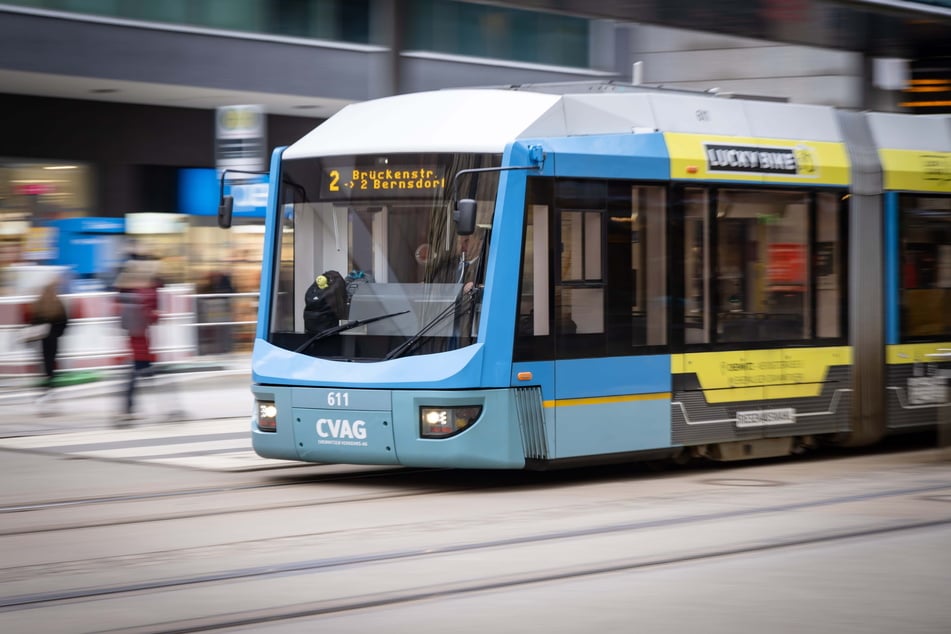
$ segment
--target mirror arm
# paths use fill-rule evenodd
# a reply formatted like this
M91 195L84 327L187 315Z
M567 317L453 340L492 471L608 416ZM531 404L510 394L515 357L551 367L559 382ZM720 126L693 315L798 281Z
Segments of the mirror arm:
M225 181L228 173L237 173L257 175L268 175L268 172L262 171L251 171L232 169L226 169L221 172L220 181L218 215L218 224L220 228L226 229L231 227L233 214L233 197L224 195Z
M476 201L471 199L459 200L458 195L458 187L459 177L465 174L508 171L515 170L539 170L543 167L546 155L542 147L538 145L531 145L528 147L529 157L532 165L524 166L513 166L463 169L454 174L451 187L451 199L453 206L452 219L457 223L457 232L461 235L469 235L474 232L476 205Z

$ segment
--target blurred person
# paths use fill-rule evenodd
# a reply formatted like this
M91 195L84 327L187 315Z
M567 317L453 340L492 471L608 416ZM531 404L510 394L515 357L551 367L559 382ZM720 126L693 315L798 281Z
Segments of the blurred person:
M46 284L37 298L27 308L27 317L26 322L32 326L42 327L42 334L38 339L41 343L41 352L44 377L41 384L43 391L38 402L44 402L51 397L53 388L60 340L68 325L68 318L65 305L59 295L59 289L60 279L57 277Z
M118 423L127 423L135 419L135 399L137 387L140 379L153 376L153 365L155 358L151 348L150 329L158 320L158 289L163 285L158 273L159 262L155 260L129 260L116 280L115 285L118 292L120 323L127 334L129 347L132 358L132 365L124 395L124 408Z
M199 321L206 324L213 323L221 324L204 328L210 331L207 336L202 337L207 352L218 353L228 353L232 351L234 334L234 329L228 322L234 321L232 297L204 297L199 304ZM202 293L209 294L235 294L236 290L229 274L216 270L208 273L202 288Z

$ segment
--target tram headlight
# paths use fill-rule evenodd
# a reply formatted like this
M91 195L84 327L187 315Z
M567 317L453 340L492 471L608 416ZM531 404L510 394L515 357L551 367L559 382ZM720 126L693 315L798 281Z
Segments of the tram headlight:
M477 420L482 410L482 406L453 406L449 407L439 406L420 406L420 432L422 438L446 438L467 429Z
M256 426L260 431L271 432L275 432L277 424L277 407L273 401L256 401L254 414Z

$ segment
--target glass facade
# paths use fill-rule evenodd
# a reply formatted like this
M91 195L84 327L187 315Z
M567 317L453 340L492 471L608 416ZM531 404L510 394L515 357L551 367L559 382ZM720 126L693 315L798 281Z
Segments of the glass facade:
M353 43L369 43L369 20L370 0L164 0L160 2L143 2L136 0L18 0L7 4L117 18L277 35L342 41Z
M415 50L534 63L587 68L589 64L589 21L583 18L464 2L448 2L441 0L412 0L404 48Z
M406 18L403 49L572 67L589 67L589 19L475 3L440 0L411 0L403 5L409 13ZM371 27L372 0L163 0L159 2L142 2L138 0L15 0L6 4L115 18L291 37L309 38L360 44L375 44Z

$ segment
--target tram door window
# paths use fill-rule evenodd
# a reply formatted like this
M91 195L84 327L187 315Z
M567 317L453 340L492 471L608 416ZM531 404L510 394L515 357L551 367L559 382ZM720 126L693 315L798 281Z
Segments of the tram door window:
M560 213L560 283L556 291L556 323L564 334L584 333L604 333L604 281L602 273L604 213L600 211L565 210Z
M518 325L515 356L519 360L615 356L649 351L646 347L666 345L668 328L665 188L617 181L530 179L519 293Z
M900 277L901 337L903 341L947 339L951 336L951 196L938 196L901 195L899 199L899 219L901 272Z
M655 346L666 345L668 341L669 313L667 283L668 267L667 256L667 214L666 189L654 186L633 186L631 190L631 206L629 231L624 217L612 213L608 242L609 258L609 270L613 280L624 268L623 261L626 254L626 243L630 242L630 266L632 282L631 295L634 304L630 307L632 323L632 346ZM624 296L619 293L618 309L623 311ZM613 282L610 286L610 297L615 296Z
M683 195L684 215L684 234L683 238L684 252L684 277L685 291L684 304L685 338L686 343L707 343L709 339L709 326L710 316L708 283L710 279L708 211L709 207L709 190L698 188L686 188Z
M816 336L822 338L831 338L842 337L844 330L842 320L843 316L842 305L843 289L842 278L843 274L841 262L844 249L840 238L843 212L843 204L839 193L819 193L816 198L816 240L813 251L816 307Z

